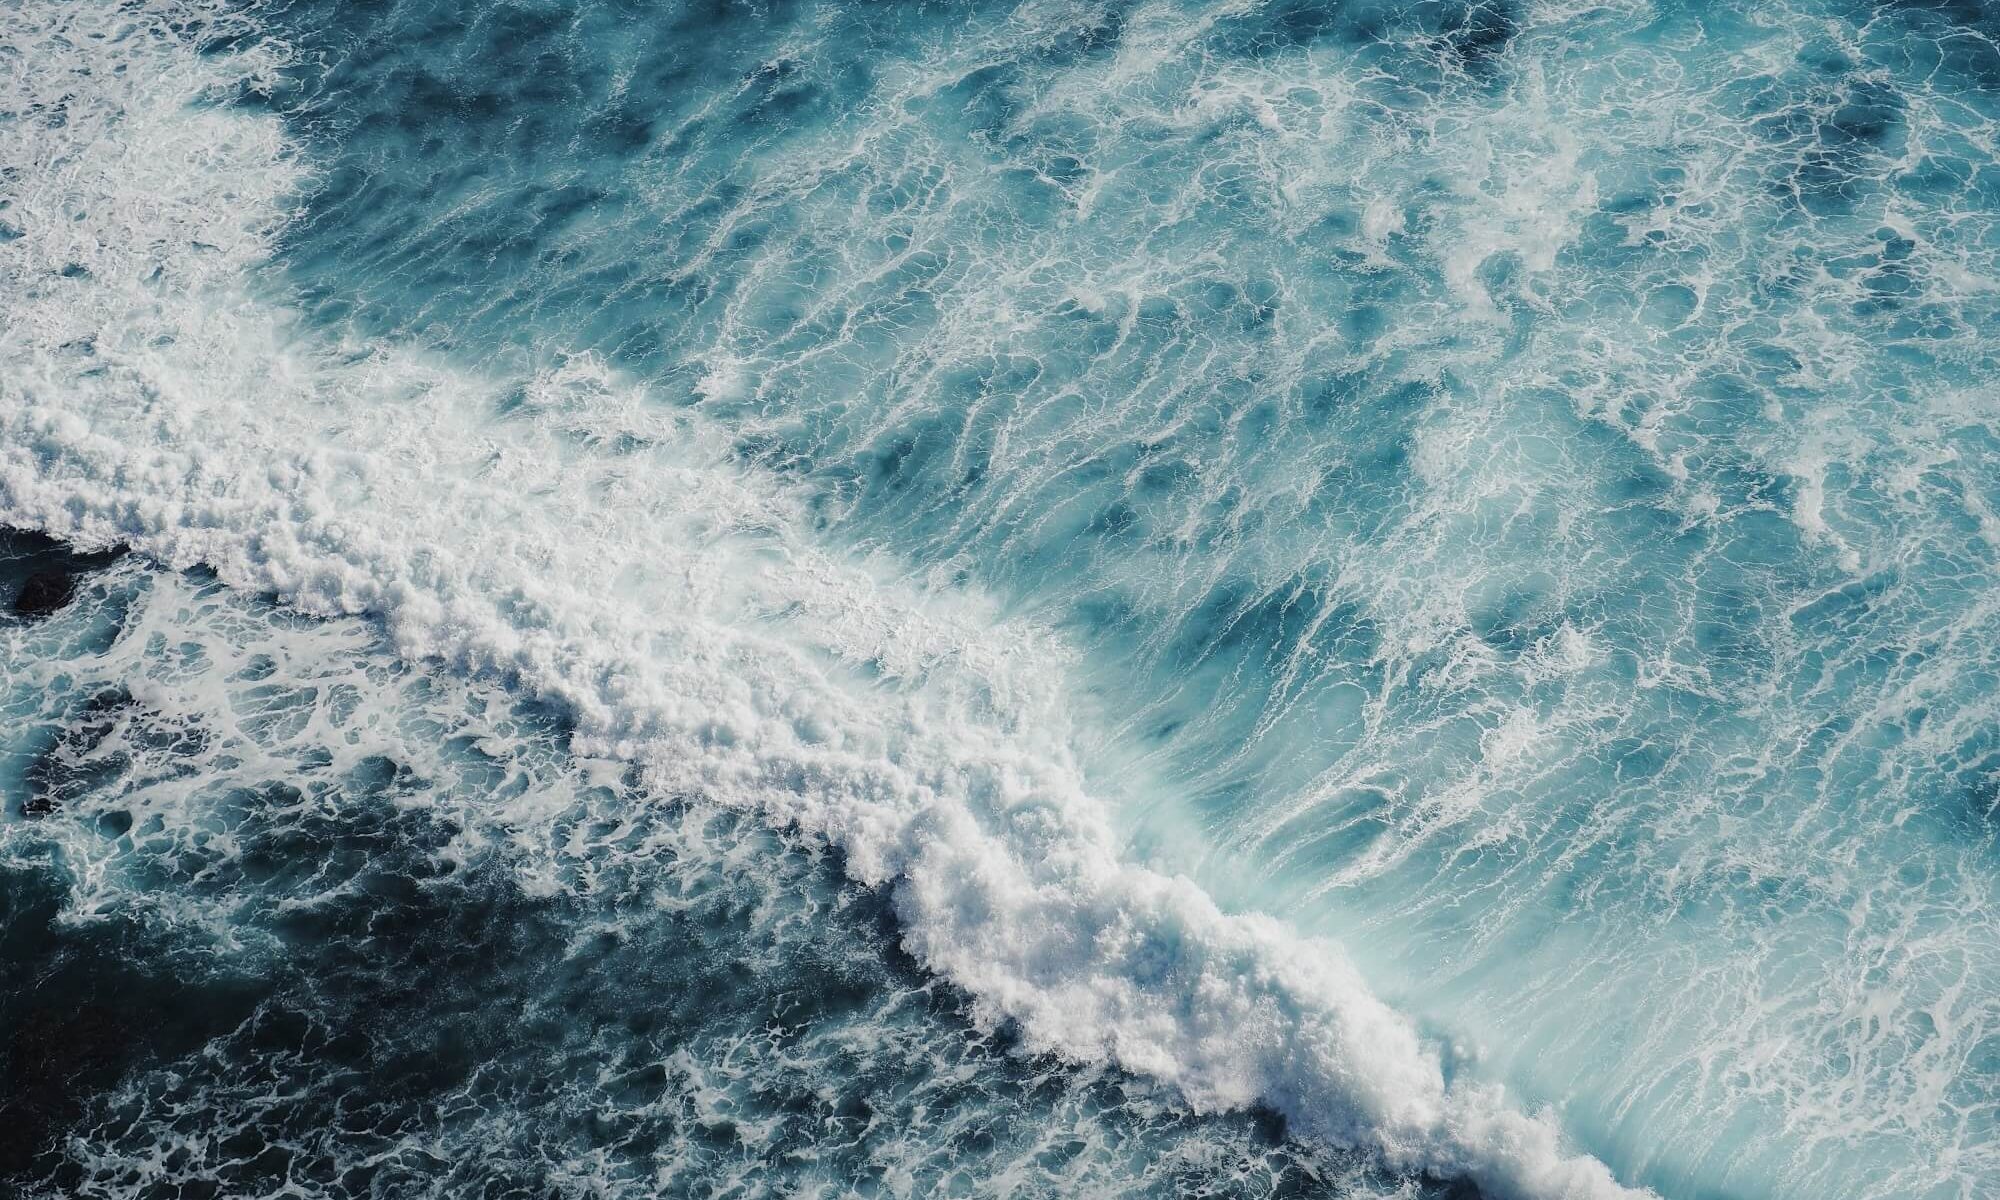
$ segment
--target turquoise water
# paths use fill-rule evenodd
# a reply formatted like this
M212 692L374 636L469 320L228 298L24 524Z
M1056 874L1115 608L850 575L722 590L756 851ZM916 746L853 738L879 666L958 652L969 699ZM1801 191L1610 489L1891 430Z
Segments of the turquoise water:
M275 1193L267 1160L392 1166L296 1168L304 1194L827 1194L1370 1193L1471 1188L1497 1196L1976 1197L2000 1186L1999 712L2000 18L1978 4L1367 3L28 3L0 18L8 72L0 126L0 517L17 527L138 550L60 614L10 633L7 703L18 713L4 848L19 961L106 962L16 993L17 1014L136 969L166 1009L214 1008L96 1070L19 1168L38 1186L108 1194ZM372 1048L331 1065L258 1027L276 1012ZM259 1098L340 1071L343 1121ZM492 989L406 983L461 941Z

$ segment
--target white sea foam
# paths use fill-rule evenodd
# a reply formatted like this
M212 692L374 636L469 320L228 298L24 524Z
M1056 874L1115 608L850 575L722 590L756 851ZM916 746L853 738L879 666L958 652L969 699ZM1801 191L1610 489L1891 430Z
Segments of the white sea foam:
M1226 915L1194 885L1121 862L1101 807L1083 793L1051 664L1061 648L1042 632L999 622L977 596L919 591L814 547L798 507L773 481L731 464L717 435L582 356L548 363L525 386L477 376L404 347L329 342L250 286L305 170L278 120L211 102L268 77L282 52L264 43L201 57L177 31L233 19L200 1L118 7L31 0L0 13L9 118L0 128L9 242L0 245L0 518L91 544L127 541L169 565L209 564L234 586L269 591L310 614L377 613L405 654L504 677L574 713L578 751L636 759L662 790L744 808L841 849L852 877L892 889L907 948L930 969L971 992L981 1021L1017 1021L1030 1048L1119 1065L1173 1083L1196 1110L1267 1103L1304 1135L1373 1149L1394 1167L1466 1176L1502 1197L1623 1195L1603 1165L1564 1149L1553 1121L1517 1111L1493 1088L1448 1080L1441 1051L1369 992L1336 948L1263 918Z

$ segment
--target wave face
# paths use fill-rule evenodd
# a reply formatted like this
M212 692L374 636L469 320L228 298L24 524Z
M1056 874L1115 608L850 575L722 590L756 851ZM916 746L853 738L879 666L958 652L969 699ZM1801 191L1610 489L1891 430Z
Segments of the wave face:
M25 1086L0 1170L52 1194L1244 1194L1963 1198L2000 1190L1999 690L2000 20L1952 3L1225 2L951 4L26 0L0 14L0 521L142 556L109 567L19 538L0 699L7 710L0 878L10 1064Z
M38 990L5 997L10 1056L6 1167L28 1175L24 1196L497 1196L935 1194L973 1183L1019 1195L1396 1195L1399 1182L1363 1160L1285 1141L1272 1115L1199 1118L1145 1082L1010 1053L1011 1040L969 1026L962 999L896 952L886 898L843 879L836 862L785 847L758 821L703 802L661 802L626 764L572 757L562 717L502 689L404 665L379 629L356 620L312 622L204 576L166 573L130 561L82 579L68 611L8 636L0 654L6 783L29 807L0 851L8 966L36 973ZM10 586L61 565L62 553L10 544ZM46 1135L64 1139L52 1163L25 1156Z

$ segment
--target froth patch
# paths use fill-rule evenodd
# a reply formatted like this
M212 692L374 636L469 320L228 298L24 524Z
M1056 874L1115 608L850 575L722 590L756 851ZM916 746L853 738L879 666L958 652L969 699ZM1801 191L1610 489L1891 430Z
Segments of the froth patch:
M282 52L254 41L204 57L169 27L215 30L228 23L221 7L169 4L115 14L36 1L0 17L7 42L51 69L16 73L4 157L27 165L8 183L11 238L0 250L7 372L0 384L0 517L92 544L126 541L172 566L210 565L234 586L272 593L310 614L377 614L403 653L504 680L572 712L578 750L638 761L658 790L731 806L840 848L854 878L892 889L906 945L927 968L971 990L985 1020L1017 1022L1034 1048L1157 1075L1202 1111L1269 1103L1305 1135L1373 1149L1395 1168L1466 1176L1499 1197L1622 1195L1604 1166L1563 1150L1553 1123L1515 1112L1496 1091L1448 1082L1437 1049L1368 991L1332 944L1297 938L1273 921L1225 915L1194 885L1121 862L1101 807L1083 792L1046 633L999 621L978 596L919 589L815 547L800 505L766 478L735 467L715 430L632 387L589 356L555 357L525 382L481 378L404 347L329 343L251 283L302 171L276 119L205 102L272 69Z

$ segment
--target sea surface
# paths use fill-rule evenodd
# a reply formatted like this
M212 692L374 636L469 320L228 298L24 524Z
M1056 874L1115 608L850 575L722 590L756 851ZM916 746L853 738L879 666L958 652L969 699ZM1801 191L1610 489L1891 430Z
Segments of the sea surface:
M0 1195L29 1198L1338 1197L1360 1200L1975 1200L2000 1194L2000 9L1978 0L5 0L0 3L0 948Z

